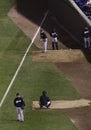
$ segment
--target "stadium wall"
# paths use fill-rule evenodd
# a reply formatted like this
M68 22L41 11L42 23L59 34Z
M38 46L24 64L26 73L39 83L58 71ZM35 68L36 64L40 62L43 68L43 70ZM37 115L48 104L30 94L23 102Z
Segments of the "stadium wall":
M82 38L82 30L83 30L85 26L90 26L90 21L79 8L72 0L48 0L48 4L49 8L54 15L55 15L62 26L64 26L65 29L69 32L70 32L73 37L78 40L82 43L83 39Z
M73 0L37 0L39 1L35 0L16 0L17 9L22 12L25 16L29 18L31 14L32 17L32 15L37 7L39 6L40 12L44 11L48 9L52 12L52 13L57 19L60 25L64 27L66 31L70 33L70 34L74 40L76 40L80 43L82 43L83 39L82 38L82 30L83 30L85 26L90 26L91 23L88 21L90 21L78 7ZM31 11L30 13L30 8L32 8L33 13Z

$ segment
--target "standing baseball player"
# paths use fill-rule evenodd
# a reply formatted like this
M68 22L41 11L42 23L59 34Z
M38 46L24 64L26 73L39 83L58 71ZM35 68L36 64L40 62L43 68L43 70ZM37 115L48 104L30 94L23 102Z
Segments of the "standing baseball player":
M58 35L55 29L53 29L51 33L50 34L50 35L52 39L52 48L53 50L57 49L58 51Z
M47 37L46 33L42 30L40 30L40 39L42 39L43 43L43 52L47 52Z
M24 117L23 110L25 106L25 103L23 99L18 92L16 95L16 98L14 100L14 105L16 108L18 121L24 122L22 121L24 121Z
M91 47L90 43L91 45L91 33L88 27L84 27L86 28L84 29L82 34L84 42L84 47L86 48L90 48Z

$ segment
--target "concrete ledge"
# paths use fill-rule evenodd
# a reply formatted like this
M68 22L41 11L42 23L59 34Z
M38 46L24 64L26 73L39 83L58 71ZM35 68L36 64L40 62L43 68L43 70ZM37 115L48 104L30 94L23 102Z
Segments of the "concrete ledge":
M83 107L90 106L91 105L91 101L86 99L82 99L78 100L61 100L51 101L51 105L49 109L62 109L75 108ZM40 109L39 104L39 102L37 101L33 101L32 104L32 108L33 110Z

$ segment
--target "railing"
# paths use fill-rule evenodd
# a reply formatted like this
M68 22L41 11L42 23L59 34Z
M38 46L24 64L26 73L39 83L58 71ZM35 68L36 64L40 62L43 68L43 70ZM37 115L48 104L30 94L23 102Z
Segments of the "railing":
M91 1L85 0L74 0L74 1L78 6L84 13L91 21Z

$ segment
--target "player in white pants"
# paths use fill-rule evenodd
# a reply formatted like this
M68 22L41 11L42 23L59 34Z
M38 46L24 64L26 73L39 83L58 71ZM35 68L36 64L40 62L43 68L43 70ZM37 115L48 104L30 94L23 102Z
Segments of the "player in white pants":
M82 36L83 34L84 46L86 48L90 48L91 46L91 33L88 27L85 27L84 31L83 29L83 33Z
M43 43L43 52L47 52L47 43L48 41L46 33L42 30L40 30L40 38L42 39Z
M16 97L14 100L14 105L16 108L18 121L24 121L24 116L23 111L25 104L25 103L22 97L21 98L19 92L18 94L17 92Z
M47 38L46 38L44 39L43 40L43 52L47 52Z
M55 29L53 29L51 33L50 34L50 35L52 39L52 48L53 50L57 49L58 51L58 35Z
M86 48L90 48L90 37L84 37L84 47Z
M17 115L19 117L17 117L19 121L24 121L24 117L23 110L21 107L16 107Z

